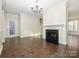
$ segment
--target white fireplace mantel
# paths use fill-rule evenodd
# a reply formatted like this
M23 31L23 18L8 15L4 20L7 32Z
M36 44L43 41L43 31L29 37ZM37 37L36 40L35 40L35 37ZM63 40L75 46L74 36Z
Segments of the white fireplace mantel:
M61 25L44 25L43 28L43 39L46 39L46 29L55 29L59 30L59 43L67 45L66 44L66 33L64 24L59 24Z

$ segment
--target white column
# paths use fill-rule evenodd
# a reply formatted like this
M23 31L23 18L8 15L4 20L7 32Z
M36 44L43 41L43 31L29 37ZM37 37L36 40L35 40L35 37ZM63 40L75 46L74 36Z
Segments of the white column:
M1 54L3 47L4 35L4 24L3 17L2 4L2 0L0 0L0 54Z

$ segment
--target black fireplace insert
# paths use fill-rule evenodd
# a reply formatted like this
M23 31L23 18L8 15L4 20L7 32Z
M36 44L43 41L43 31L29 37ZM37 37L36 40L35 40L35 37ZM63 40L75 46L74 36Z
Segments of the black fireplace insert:
M58 30L53 29L55 30L51 29L47 29L46 32L46 41L54 44L58 45L59 41L59 35L58 37L59 33Z

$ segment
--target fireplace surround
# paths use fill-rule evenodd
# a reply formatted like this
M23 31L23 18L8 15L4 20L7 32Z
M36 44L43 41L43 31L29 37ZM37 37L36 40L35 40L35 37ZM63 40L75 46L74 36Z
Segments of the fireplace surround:
M59 31L56 29L52 30L54 29L46 29L46 41L57 45L59 44L59 37L58 34L59 36Z

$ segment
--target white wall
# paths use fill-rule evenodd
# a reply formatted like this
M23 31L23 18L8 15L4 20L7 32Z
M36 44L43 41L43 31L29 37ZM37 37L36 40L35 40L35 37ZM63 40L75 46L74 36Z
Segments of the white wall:
M40 24L39 17L38 17L34 15L27 14L21 13L20 16L20 26L21 24L20 31L20 35L23 39L23 37L27 37L33 34L35 34L41 32L41 28Z
M19 30L20 29L19 26L20 24L19 23L20 19L19 21L19 15L18 14L6 13L5 12L5 16L6 20L5 19L6 25L6 37L12 37L16 37L20 35ZM16 26L14 27L16 28L15 31L15 35L10 36L12 35L9 34L9 23L10 21L14 21Z
M56 25L65 24L65 20L64 20L66 16L65 17L66 13L66 7L65 2L60 2L62 3L57 4L49 9L49 10L44 13L43 16L44 20L43 25ZM62 17L62 15L63 15L63 16Z
M2 23L2 0L0 0L0 28L2 28L2 25L1 27Z
M47 39L46 38L45 30L48 29L58 29L59 31L59 43L66 44L67 42L66 43L67 37L67 21L66 8L66 1L62 1L59 3L54 5L53 7L49 8L49 10L44 13L43 16L43 39Z

